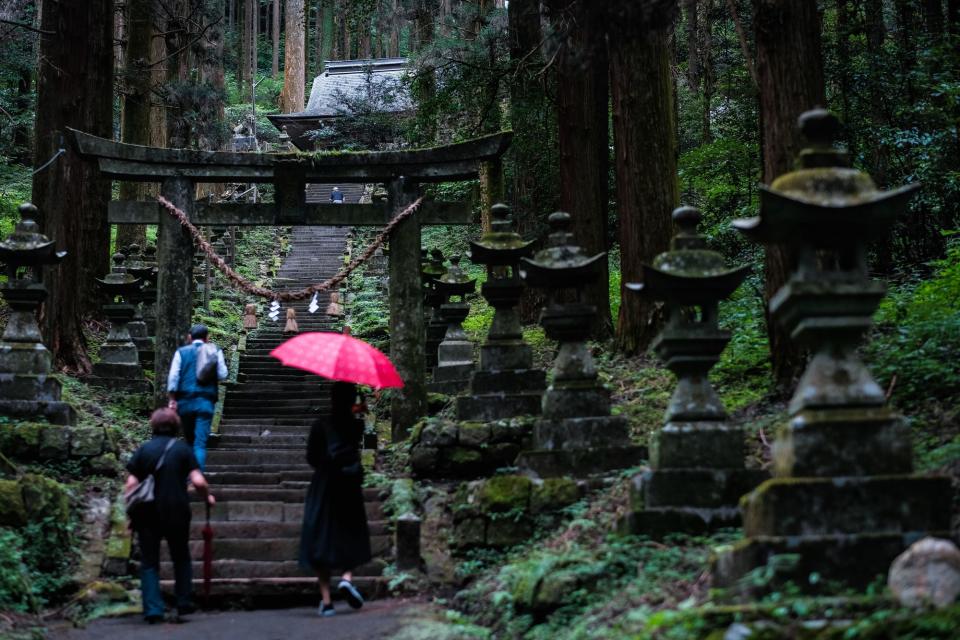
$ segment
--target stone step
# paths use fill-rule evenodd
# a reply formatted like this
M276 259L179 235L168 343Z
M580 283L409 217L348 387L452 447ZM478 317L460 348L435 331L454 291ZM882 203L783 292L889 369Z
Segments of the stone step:
M220 432L223 438L227 436L250 437L268 437L272 435L294 436L307 437L311 428L308 424L300 425L221 425Z
M211 523L211 527L214 531L215 540L223 538L246 539L250 540L264 538L294 538L299 537L302 527L302 522L241 522L220 521ZM389 522L384 520L368 521L368 527L371 536L387 536L390 532ZM191 540L202 540L202 531L206 524L205 520L199 519L193 521L191 525Z
M277 465L281 464L296 465L305 464L305 452L301 450L255 450L251 449L231 451L227 450L211 449L208 453L207 461L210 466L228 464L237 465L242 464L255 465L270 464Z
M279 538L235 539L220 537L217 527L210 525L214 532L213 545L214 559L225 561L253 561L276 562L297 561L300 544L299 530L294 536ZM373 557L384 557L391 555L392 545L391 536L385 535L371 536L370 541ZM190 544L190 553L192 558L202 558L204 541L200 539L191 539ZM165 544L161 552L161 561L170 561L170 556Z
M239 471L217 472L208 471L204 474L210 484L215 487L226 485L256 484L277 485L281 483L295 481L309 482L313 474L312 470L300 471L292 471L272 473L260 473Z
M252 417L248 418L223 419L220 426L260 426L267 427L276 426L283 426L287 427L294 426L309 426L313 424L314 418L293 418L285 419L278 425L278 421L274 418L264 417Z
M260 606L276 606L287 607L297 604L305 604L316 605L319 597L316 577L267 577L265 578L213 578L210 584L210 604L233 608L240 606L252 608ZM379 576L354 576L353 583L368 601L386 595L388 580ZM196 598L202 600L204 587L201 573L194 573L193 588ZM168 594L173 594L174 580L161 580L161 589ZM333 598L338 599L336 591Z
M269 501L231 501L227 500L219 501L211 511L210 517L211 521L257 522L298 522L302 520L304 506L303 501L303 493L298 501L287 502ZM383 509L380 502L365 502L365 508L368 521L383 519ZM193 518L198 521L205 518L205 505L199 502L191 502L191 509ZM217 496L217 488L213 487L213 494Z
M214 559L212 563L212 576L218 578L257 578L302 577L309 576L310 572L300 568L298 562L293 560L279 562L247 560L216 559L216 551L214 547ZM373 577L382 575L386 562L380 559L375 559L370 562L354 569L354 574L359 577ZM160 565L160 571L161 579L173 579L173 569L172 562L163 560ZM193 576L203 576L203 561L193 561ZM332 575L337 575L341 571L334 571Z
M308 433L305 429L301 435L283 435L272 433L266 436L240 435L222 435L217 440L210 443L210 448L227 449L236 449L240 447L254 446L258 448L294 448L298 447L302 450L306 445L308 437Z

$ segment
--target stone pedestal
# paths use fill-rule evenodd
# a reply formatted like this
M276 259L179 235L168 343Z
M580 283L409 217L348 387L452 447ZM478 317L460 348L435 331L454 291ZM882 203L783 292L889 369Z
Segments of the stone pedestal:
M462 322L469 316L470 306L466 303L448 303L442 305L439 310L446 325L446 329L443 341L438 345L438 365L434 368L429 390L433 392L454 395L468 388L471 375L474 371L474 345L469 340L462 327Z
M132 340L128 326L135 316L135 306L127 304L110 304L102 307L111 324L110 332L100 351L100 361L93 365L93 374L88 379L89 383L112 389L141 393L148 393L151 388L143 373L136 344Z
M886 572L894 558L912 543L925 536L949 537L952 491L948 477L912 475L909 435L895 414L885 407L884 393L856 354L857 347L883 294L883 285L867 278L867 243L887 230L910 198L913 186L887 192L877 190L869 176L846 167L846 155L832 147L840 122L822 109L801 115L801 125L811 145L802 152L798 170L778 178L761 196L760 217L733 223L752 239L769 244L790 243L799 249L799 262L789 281L771 300L771 316L814 353L789 406L791 416L774 445L774 475L741 501L746 539L718 556L714 573L719 586L732 585L758 566L780 567L772 583L790 579L811 591L828 579L860 588ZM791 556L791 563L777 562L776 556Z

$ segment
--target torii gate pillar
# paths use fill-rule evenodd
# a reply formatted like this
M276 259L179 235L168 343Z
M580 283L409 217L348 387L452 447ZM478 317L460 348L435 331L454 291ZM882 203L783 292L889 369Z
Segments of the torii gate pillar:
M188 231L173 216L161 215L158 220L157 239L158 297L156 327L155 368L156 381L154 387L156 406L166 406L166 380L173 354L181 345L184 338L184 327L191 326L193 299L193 273L194 245ZM164 197L192 218L194 210L195 186L189 178L171 177L163 180L161 192Z
M391 405L391 426L392 442L405 440L416 421L426 414L426 380L424 353L426 345L420 272L421 240L419 219L416 214L398 224L389 241L389 262L390 350L391 359L404 382L404 387L396 392ZM411 204L418 196L419 186L400 177L388 182L389 210L399 211Z

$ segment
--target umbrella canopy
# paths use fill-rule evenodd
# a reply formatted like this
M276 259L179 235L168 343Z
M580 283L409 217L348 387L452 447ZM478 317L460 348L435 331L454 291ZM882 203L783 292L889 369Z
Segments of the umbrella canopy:
M403 382L390 360L381 352L370 344L344 334L328 332L311 332L301 334L285 342L271 351L270 355L281 361L284 365L305 370L329 379L365 385L376 388L403 387Z

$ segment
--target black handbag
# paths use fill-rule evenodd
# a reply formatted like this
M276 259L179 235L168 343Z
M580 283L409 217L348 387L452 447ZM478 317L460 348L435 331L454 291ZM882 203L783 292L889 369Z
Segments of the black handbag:
M155 480L154 475L163 465L167 453L176 441L174 437L170 441L166 446L153 471L142 481L135 486L124 493L124 497L126 513L130 516L142 506L151 503L155 501Z

